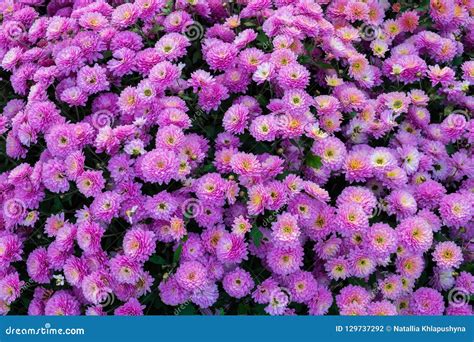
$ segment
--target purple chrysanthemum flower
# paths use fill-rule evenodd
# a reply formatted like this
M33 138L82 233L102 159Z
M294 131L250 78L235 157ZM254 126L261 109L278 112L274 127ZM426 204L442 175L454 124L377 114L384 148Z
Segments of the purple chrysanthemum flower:
M249 272L246 271L240 268L238 268L230 272L225 275L222 283L225 291L232 297L237 298L242 298L250 293L254 286L254 282Z

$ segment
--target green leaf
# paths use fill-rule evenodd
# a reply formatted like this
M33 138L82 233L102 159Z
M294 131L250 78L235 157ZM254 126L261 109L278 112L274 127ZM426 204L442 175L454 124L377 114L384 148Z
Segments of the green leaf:
M315 64L315 65L320 68L325 69L333 69L333 66L330 64L318 61L313 63Z
M102 54L104 59L107 59L112 57L112 52L109 50L105 51Z
M318 169L320 169L322 166L323 165L320 156L309 153L309 154L306 159L306 165L313 168Z
M310 64L312 61L311 57L307 55L300 55L302 56L298 56L298 59L301 64Z
M175 251L173 255L173 263L177 264L179 262L182 251L182 246L181 243Z
M261 243L262 237L263 239L263 234L258 227L254 227L250 232L250 236L251 236L253 243L254 241L255 246L259 247Z
M192 60L193 64L197 64L202 57L202 56L199 50L196 50L193 55L192 58Z
M178 313L178 315L194 315L196 314L196 310L194 306L190 303L187 303L187 305L185 305L186 303L178 307L179 308L174 311Z
M422 0L418 7L418 10L423 11L427 10L429 8L430 2L429 0Z
M267 314L264 309L266 305L260 304L256 305L253 305L252 310L253 308L253 314L260 315L267 315Z
M455 145L451 144L447 144L446 146L446 150L449 156L450 155L451 155L455 153L456 151Z
M158 255L154 255L150 257L149 261L154 264L159 265L165 265L169 263L162 257Z
M54 200L52 210L55 213L63 210L63 205L61 200L57 197L55 197Z
M213 137L216 133L216 127L214 126L206 126L204 129L206 133L208 138Z
M249 311L249 309L248 304L240 303L239 303L237 311L238 311L238 315L247 315Z
M212 164L207 164L203 166L199 171L203 173L206 173L215 172L216 170L215 166Z
M452 61L452 65L457 66L461 65L464 61L463 57L462 56L458 56Z
M362 286L362 287L366 285L366 283L363 279L352 277L348 279L349 284L353 285Z
M269 38L265 33L261 32L260 32L257 37L256 39L259 44L257 45L260 47L264 50L268 50L272 48L272 44Z
M155 34L159 34L158 33L164 30L164 27L160 25L156 24L155 24L152 29L151 32Z

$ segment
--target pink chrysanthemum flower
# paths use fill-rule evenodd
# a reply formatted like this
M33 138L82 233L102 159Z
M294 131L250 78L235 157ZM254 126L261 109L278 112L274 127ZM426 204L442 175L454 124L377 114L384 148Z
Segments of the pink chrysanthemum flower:
M7 267L13 262L22 260L21 255L23 252L22 248L23 246L23 242L19 235L15 234L5 233L0 236L0 267Z
M179 267L176 272L176 280L180 286L184 289L188 291L193 291L202 288L206 284L207 280L207 271L204 265L197 261L187 261L182 263Z
M97 252L101 249L101 239L105 231L105 229L96 222L84 222L80 224L79 223L76 234L76 239L79 246L85 253L89 253L91 254Z
M141 316L144 314L143 311L144 310L146 306L145 305L141 305L139 301L135 298L130 298L126 303L121 306L120 306L114 311L114 315L123 316Z
M371 298L371 294L367 290L360 286L348 285L340 290L340 293L336 297L336 302L337 306L341 309L350 305L356 304L364 307L370 302Z
M396 306L392 303L390 301L384 300L382 301L369 303L367 307L367 314L373 316L393 316L398 315Z
M444 197L446 190L443 185L431 179L428 179L419 184L415 187L415 191L414 195L417 202L420 206L429 209L436 209L439 205L439 198Z
M417 211L417 203L413 195L409 191L403 190L394 190L385 199L387 202L387 212L390 214L394 214L400 218L404 218L415 215Z
M402 30L406 32L414 32L418 26L419 22L419 16L417 12L415 11L407 11L402 13L402 14L397 20L400 25Z
M400 243L406 248L412 252L417 253L422 253L426 251L431 247L433 240L433 232L431 227L429 223L424 219L420 217L411 217L402 220L396 229L398 238Z
M278 289L278 282L277 282L272 278L268 278L258 285L257 286L255 290L252 294L252 298L256 303L261 304L265 304L269 303L271 298L270 297L271 293Z
M364 242L369 250L370 251L379 256L385 256L395 252L397 248L397 236L396 231L386 224L382 223L376 223L369 228Z
M155 234L151 231L136 228L130 230L125 234L123 242L123 247L124 253L132 258L141 262L146 260L154 253L155 249L156 238Z
M176 280L177 279L173 276L165 279L159 284L160 298L165 304L174 306L179 305L183 303L189 299L190 293L182 288L181 287Z
M75 256L70 256L67 260L64 265L64 275L68 283L74 286L81 287L81 284L85 276L90 272L86 259L82 258L79 258Z
M4 301L5 303L10 304L14 301L20 296L21 289L25 283L19 279L19 275L16 271L5 275L0 281L0 300Z
M403 276L405 276L410 279L418 279L423 271L425 265L424 260L422 256L417 254L409 255L405 256L397 257L396 264L398 272Z
M202 309L208 308L214 304L217 300L219 296L219 292L218 289L217 284L213 283L209 283L203 288L193 292L190 298L192 302L199 306Z
M290 302L289 293L281 288L278 287L270 293L270 299L268 304L264 310L269 314L273 316L278 315L285 315L288 310L288 306Z
M306 302L312 298L316 293L318 284L313 276L310 272L300 271L292 274L289 278L289 288L291 292L291 299L296 302L301 303Z
M85 66L78 71L77 78L77 84L80 89L89 94L93 94L97 93L101 91L108 90L109 86L109 82L108 82L105 69L96 64L94 67Z
M334 236L333 236L328 239L329 240L321 241L317 241L316 245L314 246L314 250L321 259L326 260L330 260L331 258L335 258L339 253L341 250L342 244L342 240Z
M356 186L349 186L351 187L346 187L338 197L336 203L339 206L346 204L357 204L361 206L366 214L371 214L377 204L377 200L374 195L372 191L364 187Z
M298 224L297 217L288 213L285 213L278 216L277 220L272 224L272 236L275 242L279 244L292 244L297 242L300 235L300 230Z
M87 170L82 173L77 177L76 182L78 188L81 193L87 197L93 197L97 195L101 192L105 185L105 181L102 175L102 171L95 171Z
M93 217L98 220L110 223L113 218L117 217L119 212L122 199L120 195L114 192L103 192L96 197L92 203L90 207Z
M441 269L456 268L460 266L463 260L462 251L460 247L451 241L446 241L437 244L433 253L433 259Z
M177 33L169 33L160 38L160 39L155 45L155 49L159 52L162 57L168 60L172 61L178 59L186 54L186 48L191 44L186 37L181 34Z
M150 216L155 219L160 220L169 220L178 208L178 203L174 196L165 191L162 191L154 196L147 199L145 203L145 208Z
M259 172L261 168L261 164L255 155L250 153L239 152L233 155L231 161L231 166L234 172L241 175L253 175Z
M469 198L460 194L454 193L452 194L446 195L441 199L439 211L440 211L442 220L446 225L458 228L468 223L472 218L474 214L474 211L472 203Z
M323 164L328 167L332 170L336 170L340 169L343 163L346 156L346 149L343 143L338 139L334 137L329 137L325 139L314 144L312 148L312 152L317 155L321 157Z
M336 225L342 230L340 232L345 235L349 235L356 231L364 231L369 227L368 219L368 215L364 212L363 207L357 204L352 204L348 203L342 205L338 207L336 219L337 221Z
M238 52L234 45L217 40L213 39L211 44L211 41L205 46L204 51L204 56L210 67L215 70L224 70L228 68L237 56Z
M255 284L249 272L246 271L241 268L236 268L235 270L230 272L225 275L222 283L225 291L231 296L235 298L241 298L249 294L253 288L254 288Z
M99 12L92 12L84 13L79 19L79 25L87 29L94 30L99 30L104 28L107 26L108 22L107 18Z
M385 298L393 300L397 299L403 292L403 286L401 276L394 274L393 274L383 279L379 280L378 285L378 287Z
M361 151L350 151L344 160L343 168L346 178L349 182L353 182L364 181L368 178L372 176L372 168L365 152Z
M85 61L83 54L80 48L76 46L68 46L63 49L57 53L55 57L55 61L56 65L62 73L77 72L81 67Z
M62 193L66 192L69 188L69 183L66 176L66 172L65 165L57 159L51 159L43 165L42 180L45 187L52 192L57 193Z
M247 244L242 236L237 235L230 233L228 233L221 236L216 246L216 254L219 260L224 263L239 263L243 260L246 260L248 252L247 248Z
M179 166L179 162L175 154L171 151L154 150L144 155L140 163L140 170L143 176L146 181L161 184L165 183L165 184L169 183L172 179L177 178L177 175Z
M414 314L419 315L442 315L445 308L444 304L444 300L442 296L439 292L435 290L430 288L422 287L414 292L411 296L410 303L410 307Z
M80 304L76 297L68 292L69 291L58 291L53 294L50 299L46 302L44 314L50 316L76 316L80 314Z
M223 204L225 197L225 182L223 178L217 173L209 173L195 181L193 185L197 196L200 200L205 201L211 201L216 204Z
M327 205L320 204L315 206L311 209L309 217L302 220L305 231L309 238L316 241L325 237L333 231L335 227L334 221L335 217L334 208Z
M224 115L223 121L223 125L226 130L227 131L234 134L242 134L247 126L248 114L249 113L248 108L242 105L237 104L230 107Z
M450 114L445 118L441 124L441 131L446 137L448 141L455 141L459 139L463 135L466 130L467 125L467 121L464 115L458 114Z
M290 274L298 270L302 266L303 256L303 251L300 245L296 245L294 246L275 246L271 248L268 252L267 257L267 261L272 271L278 274L285 275Z
M278 74L278 81L281 87L286 90L293 89L304 89L309 83L309 74L308 70L304 67L296 63L281 68Z
M373 273L377 265L375 259L371 256L369 252L361 250L354 250L348 257L351 270L351 274L356 277L364 278L368 276Z
M202 260L205 254L204 246L202 244L200 236L194 233L190 233L187 240L183 245L181 255L181 260Z
M329 277L334 280L338 280L341 279L343 280L350 276L350 269L348 260L344 257L337 257L328 260L325 265L326 272L327 272Z
M248 219L241 215L239 216L234 218L232 226L232 233L238 235L243 236L248 232L249 232L252 227L252 225Z
M139 7L134 3L126 3L117 7L113 10L111 20L112 24L123 28L127 27L135 23L139 16Z
M138 281L141 270L141 265L137 261L132 258L125 255L117 255L111 259L109 263L110 269L112 275L118 283L134 284Z
M333 303L333 296L331 292L328 288L323 285L319 285L316 291L316 295L310 300L308 304L309 314L312 315L326 315Z
M464 304L450 304L446 309L446 315L455 316L472 316L474 311L472 305L466 303Z

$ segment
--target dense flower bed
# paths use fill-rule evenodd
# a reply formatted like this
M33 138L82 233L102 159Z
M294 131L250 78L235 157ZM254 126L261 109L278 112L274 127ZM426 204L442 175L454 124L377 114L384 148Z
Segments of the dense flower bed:
M383 0L138 0L133 2L77 0L6 0L1 2L0 53L1 68L0 131L0 314L59 315L223 314L472 315L471 297L474 293L474 221L474 121L471 117L474 99L468 92L473 83L474 7L473 0L389 1Z

